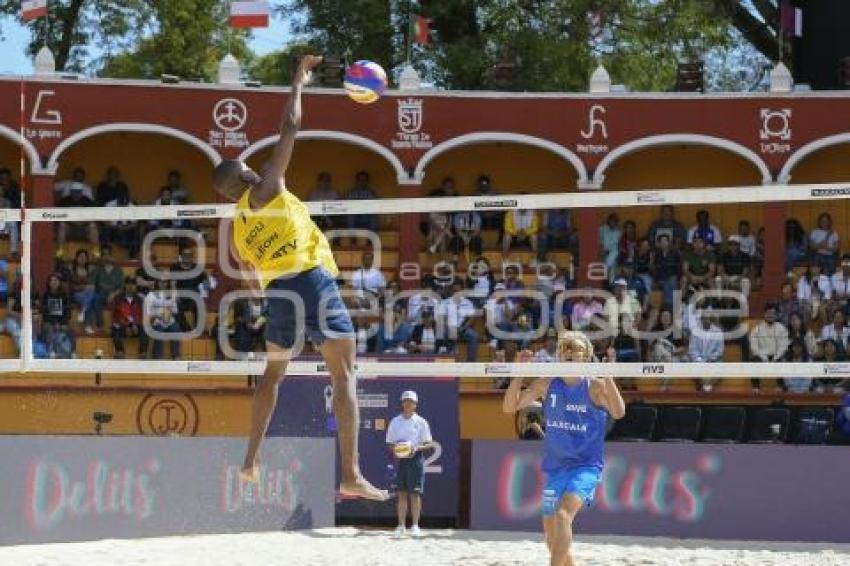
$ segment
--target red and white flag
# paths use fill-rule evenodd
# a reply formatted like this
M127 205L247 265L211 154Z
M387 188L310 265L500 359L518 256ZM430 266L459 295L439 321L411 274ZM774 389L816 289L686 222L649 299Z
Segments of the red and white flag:
M24 22L28 22L41 17L47 16L48 12L47 0L22 0L21 19Z
M230 19L230 26L236 28L265 28L269 26L270 12L270 8L267 0L240 0L231 2Z

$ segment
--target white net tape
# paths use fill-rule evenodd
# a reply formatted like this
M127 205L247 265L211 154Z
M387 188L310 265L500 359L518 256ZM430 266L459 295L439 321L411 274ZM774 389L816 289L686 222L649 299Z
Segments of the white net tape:
M388 214L525 209L582 208L600 208L689 204L725 204L850 199L850 184L818 184L814 185L770 185L690 189L506 195L485 197L421 198L315 202L306 203L312 215ZM214 376L261 374L265 364L260 357L252 361L186 361L75 359L50 360L34 359L32 349L31 295L32 225L37 222L216 219L232 217L234 205L209 204L174 206L139 206L124 208L52 208L0 211L0 220L22 222L23 325L21 359L0 360L0 372L136 374L184 374ZM359 360L357 368L359 377L402 376L420 377L523 376L528 377L569 376L655 377L669 379L777 378L782 377L821 378L850 378L850 363L596 363L592 364L544 363L412 362L407 358L402 362ZM323 363L312 361L292 361L287 373L299 375L319 375L327 373Z

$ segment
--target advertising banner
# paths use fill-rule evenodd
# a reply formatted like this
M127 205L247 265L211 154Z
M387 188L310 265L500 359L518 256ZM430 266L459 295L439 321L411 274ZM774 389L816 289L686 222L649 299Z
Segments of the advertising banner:
M850 530L844 517L850 507L850 491L847 487L847 472L850 468L850 452L845 448L828 446L679 444L652 443L607 443L605 468L592 508L581 510L575 526L579 533L704 538L833 542L850 542ZM472 529L537 531L541 529L540 508L544 478L541 472L542 442L474 440L472 444L471 525Z
M244 453L245 439L229 438L90 437L0 436L0 511L0 544L19 544L211 533L230 533L314 528L333 526L334 460L332 440L275 438L267 440L259 484L240 483L237 475Z
M423 500L423 515L427 517L456 517L458 511L459 454L458 381L452 378L402 378L382 377L376 379L360 378L357 383L361 422L360 437L360 466L365 476L379 487L390 487L394 479L394 459L386 444L386 429L391 419L400 413L400 397L402 392L409 389L415 390L419 398L418 413L429 422L436 449L426 454L425 485ZM279 389L279 401L269 428L269 435L321 437L335 437L337 428L332 409L333 390L328 377L304 377L288 376ZM395 499L383 503L355 500L340 500L337 505L337 517L395 517Z

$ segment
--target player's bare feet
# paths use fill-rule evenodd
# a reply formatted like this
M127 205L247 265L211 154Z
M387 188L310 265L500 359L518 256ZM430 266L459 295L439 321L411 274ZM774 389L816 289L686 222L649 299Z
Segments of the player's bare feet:
M255 483L259 481L260 469L259 464L254 464L252 465L243 465L239 472L239 478L241 482Z
M364 478L360 477L355 480L341 483L339 490L342 495L378 501L385 501L389 499L389 494L387 490L381 490L376 488Z

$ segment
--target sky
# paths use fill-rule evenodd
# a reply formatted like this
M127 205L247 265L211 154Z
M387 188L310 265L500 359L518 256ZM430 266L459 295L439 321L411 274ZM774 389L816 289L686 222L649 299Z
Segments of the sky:
M20 74L27 75L33 73L33 60L24 52L30 40L29 29L19 23L17 17L6 17L0 17L0 29L2 29L3 39L0 43L0 74ZM288 27L285 22L278 19L272 19L270 27L265 29L255 29L250 45L257 55L263 55L282 48L289 36Z

